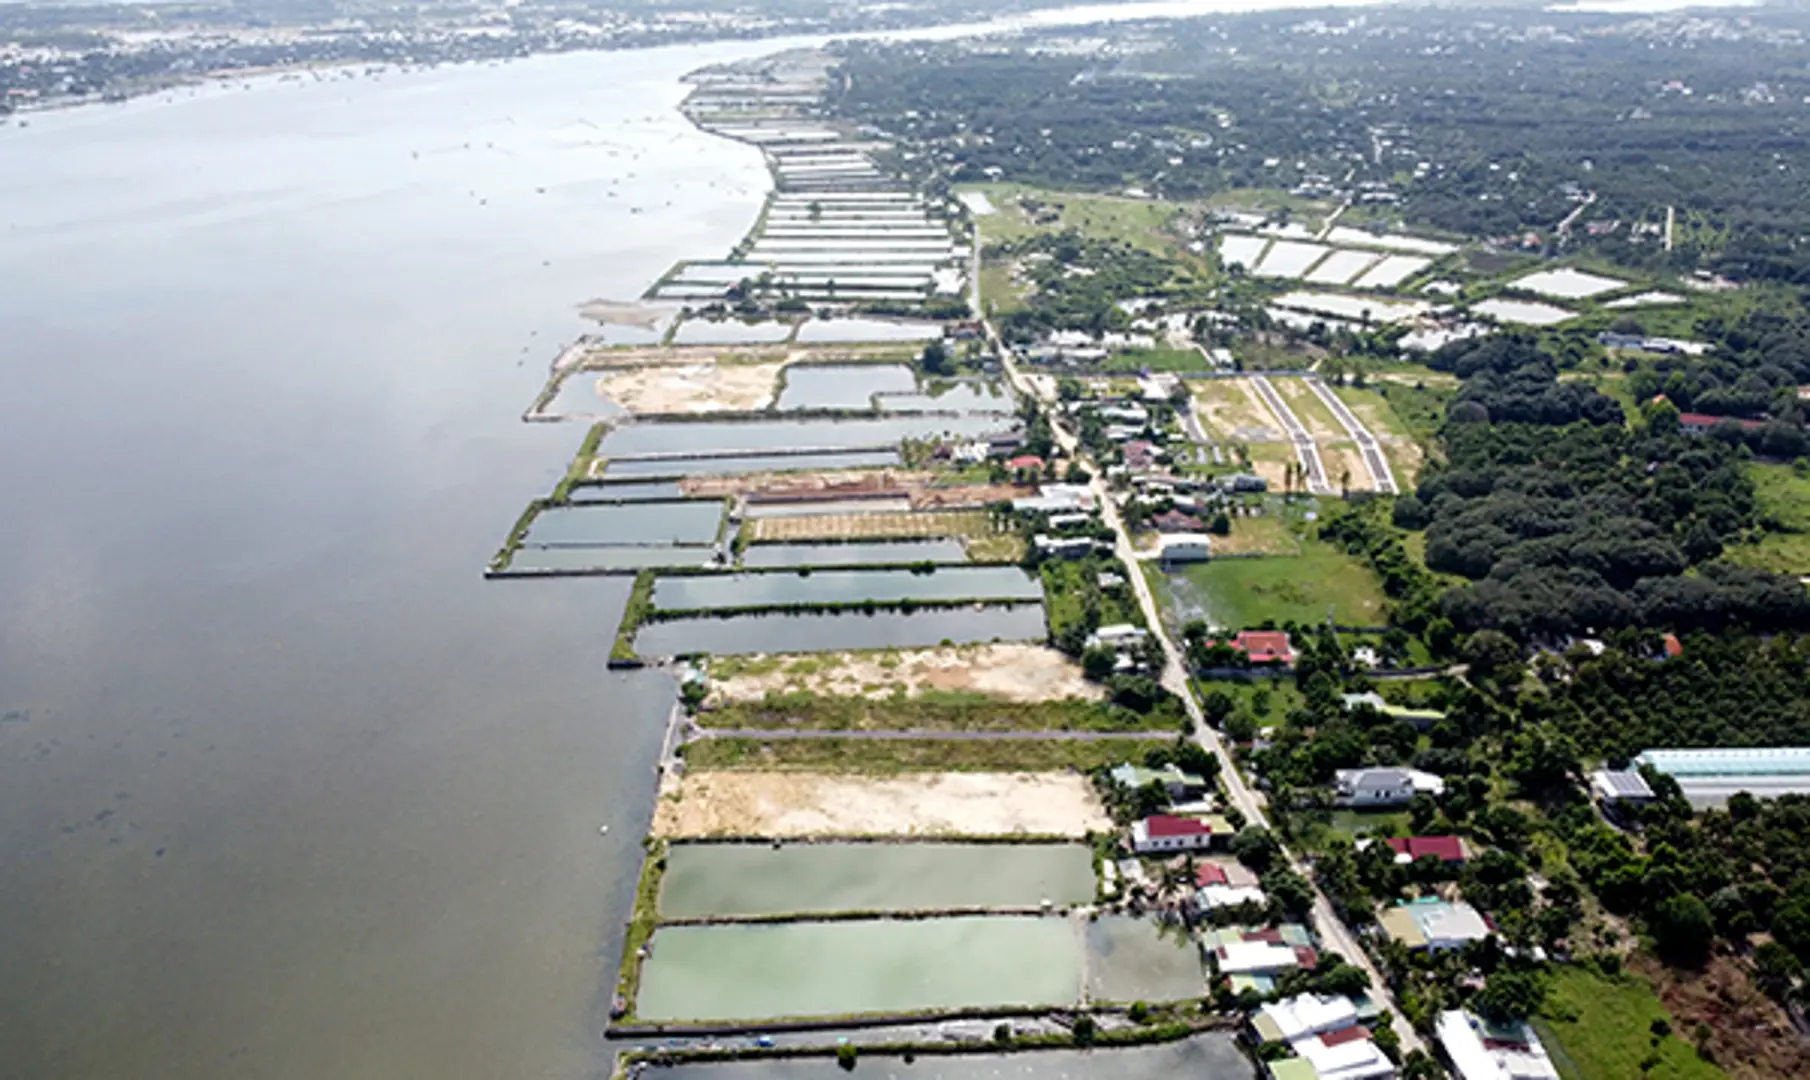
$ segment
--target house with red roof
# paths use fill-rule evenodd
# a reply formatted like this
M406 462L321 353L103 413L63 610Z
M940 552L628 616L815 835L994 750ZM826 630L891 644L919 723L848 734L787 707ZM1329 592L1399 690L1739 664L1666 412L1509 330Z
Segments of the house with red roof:
M1011 458L1006 463L1008 469L1015 471L1026 469L1032 469L1041 470L1044 465L1043 459L1036 455L1027 454Z
M1387 838L1383 841L1395 852L1398 861L1414 862L1424 857L1434 857L1447 864L1463 864L1467 859L1467 852L1462 838L1455 836L1426 836L1428 837Z
M1682 643L1675 633L1667 632L1662 639L1662 646L1664 658L1668 659L1675 658L1682 655L1683 651Z
M1132 825L1132 848L1139 854L1160 854L1211 849L1219 841L1229 839L1233 832L1229 822L1219 816L1186 817L1164 814L1158 814L1138 821Z
M1680 430L1687 434L1705 434L1719 423L1731 421L1739 425L1744 432L1754 432L1762 430L1766 427L1765 421L1736 417L1716 416L1691 412L1679 414L1678 422Z
M1288 634L1283 631L1242 631L1229 642L1237 650L1245 654L1253 664L1280 664L1285 666L1292 665L1295 658Z

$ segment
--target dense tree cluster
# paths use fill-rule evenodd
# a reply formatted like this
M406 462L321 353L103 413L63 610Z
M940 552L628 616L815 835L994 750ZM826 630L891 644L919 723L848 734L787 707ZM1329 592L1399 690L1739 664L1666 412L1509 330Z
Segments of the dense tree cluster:
M1424 471L1415 495L1397 501L1393 520L1409 528L1426 528L1426 565L1472 582L1443 596L1441 613L1461 630L1497 628L1523 640L1629 627L1785 629L1810 625L1810 599L1794 580L1716 562L1725 542L1755 522L1754 494L1737 450L1717 440L1681 433L1672 414L1657 412L1632 428L1622 427L1620 408L1593 390L1557 382L1555 366L1527 337L1505 337L1452 345L1434 355L1432 363L1466 377L1443 430L1447 460Z
M1160 296L1194 284L1174 262L1120 241L1107 241L1070 230L1058 234L1041 233L1020 240L988 246L988 260L1012 259L1034 289L1034 302L1027 307L1004 314L997 321L1001 335L1011 342L1031 342L1052 330L1079 330L1096 335L1126 328L1131 318L1117 302L1134 298Z

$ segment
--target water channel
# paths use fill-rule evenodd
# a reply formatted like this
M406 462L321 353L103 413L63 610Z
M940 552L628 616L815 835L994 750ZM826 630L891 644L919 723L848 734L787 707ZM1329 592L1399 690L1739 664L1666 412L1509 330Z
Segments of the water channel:
M942 434L971 438L1003 430L1009 425L1000 417L980 415L834 420L762 420L726 423L695 422L642 424L615 429L603 438L599 451L606 456L744 451L750 454L788 448L866 448L890 446L906 438L920 438Z
M965 546L959 539L944 538L924 540L810 543L762 543L749 546L742 555L742 565L749 567L763 568L774 567L918 563L958 564L966 562Z
M1228 1033L1207 1033L1176 1042L1102 1052L1095 1050L1054 1050L1015 1054L922 1055L908 1062L900 1058L862 1055L856 1069L876 1080L1134 1080L1256 1080L1257 1070ZM833 1058L819 1057L684 1065L655 1069L644 1074L645 1080L847 1080Z
M610 461L603 474L608 478L702 476L760 472L804 471L885 467L901 464L900 455L895 449L819 454L758 454L693 458L672 458Z
M1060 907L1092 901L1096 891L1091 849L1079 844L795 843L776 847L766 844L676 844L669 849L659 903L662 918L737 917L835 912L942 911L961 909L1031 909L1047 902Z

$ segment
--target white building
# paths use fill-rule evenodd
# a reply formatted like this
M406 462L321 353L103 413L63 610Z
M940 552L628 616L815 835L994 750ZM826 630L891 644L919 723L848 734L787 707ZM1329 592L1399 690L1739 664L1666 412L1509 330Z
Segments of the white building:
M1302 994L1295 997L1264 1004L1252 1018L1252 1025L1260 1038L1267 1042L1292 1040L1339 1030L1353 1026L1358 1022L1356 1006L1349 998L1339 995Z
M1088 646L1101 646L1109 648L1122 648L1142 644L1148 636L1148 631L1130 624L1112 624L1099 627L1088 639Z
M1289 946L1260 941L1240 941L1221 946L1215 954L1219 972L1226 975L1241 974L1265 974L1279 972L1300 966L1300 956Z
M1230 824L1223 819L1182 817L1160 813L1136 822L1132 826L1132 849L1140 854L1163 854L1207 850L1214 846L1216 840L1231 836Z
M1158 536L1159 560L1166 565L1188 562L1205 561L1210 558L1212 540L1209 535L1202 533L1165 533Z
M1434 1032L1460 1080L1558 1080L1559 1074L1536 1034L1524 1023L1509 1025L1488 1025L1462 1010L1452 1010L1440 1013Z
M1340 769L1335 774L1334 800L1337 805L1353 808L1374 808L1406 806L1416 794L1441 795L1445 786L1439 777L1416 769L1389 767L1382 768Z

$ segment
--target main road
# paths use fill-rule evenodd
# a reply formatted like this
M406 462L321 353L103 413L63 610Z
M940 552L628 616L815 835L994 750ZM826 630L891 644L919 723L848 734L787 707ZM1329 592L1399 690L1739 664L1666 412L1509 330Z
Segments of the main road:
M1209 724L1192 691L1183 654L1164 625L1153 594L1142 571L1126 525L1110 495L1097 462L1087 459L1093 478L1090 486L1114 535L1115 552L1124 563L1147 624L1165 654L1161 683L1182 701L1191 720L1191 731L1196 742L1218 759L1229 805L1238 809L1248 824L1271 825L1263 798L1247 784L1219 733ZM1313 885L1315 899L1311 917L1320 941L1347 962L1369 973L1376 998L1388 1008L1403 1052L1428 1051L1424 1042L1404 1017L1387 983L1347 926L1343 923L1301 859L1284 848L1290 867ZM1085 458L1076 436L1049 396L1040 394L999 339L990 320L982 316L987 338L999 354L1005 375L1018 393L1044 403L1056 443L1066 453L1079 461ZM975 237L978 251L979 230L976 226Z

